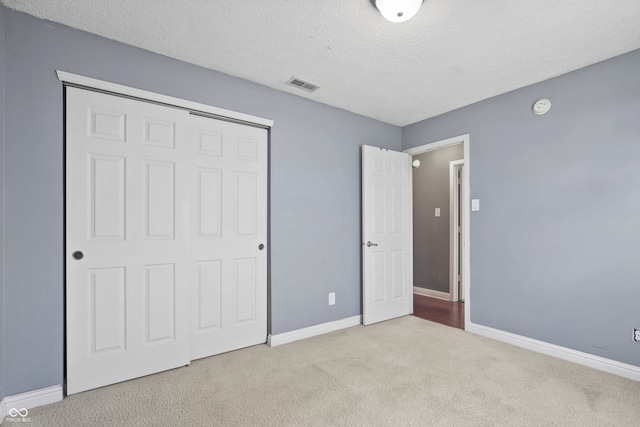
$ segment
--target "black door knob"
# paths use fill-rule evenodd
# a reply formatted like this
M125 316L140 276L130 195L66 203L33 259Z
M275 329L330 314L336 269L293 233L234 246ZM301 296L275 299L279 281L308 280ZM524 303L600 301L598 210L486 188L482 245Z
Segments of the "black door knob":
M264 248L264 244L259 244L258 248L259 250L263 250Z
M76 260L81 260L84 256L82 252L80 251L75 251L74 253L73 251L72 257Z

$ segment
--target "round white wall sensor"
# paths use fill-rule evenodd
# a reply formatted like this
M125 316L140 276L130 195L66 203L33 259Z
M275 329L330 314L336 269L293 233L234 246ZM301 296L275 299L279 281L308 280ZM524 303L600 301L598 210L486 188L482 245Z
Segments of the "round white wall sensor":
M412 164L413 168L417 168L419 167L421 163L420 160L416 159L417 160L413 160Z
M537 115L542 115L546 113L550 110L551 106L551 103L549 99L540 99L534 103L532 110Z

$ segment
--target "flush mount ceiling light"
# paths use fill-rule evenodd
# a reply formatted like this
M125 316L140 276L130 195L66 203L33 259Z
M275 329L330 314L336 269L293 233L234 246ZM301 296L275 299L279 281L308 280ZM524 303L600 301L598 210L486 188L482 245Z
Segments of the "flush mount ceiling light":
M371 0L374 5L380 12L384 18L391 22L397 23L407 21L417 14L423 1L424 0Z

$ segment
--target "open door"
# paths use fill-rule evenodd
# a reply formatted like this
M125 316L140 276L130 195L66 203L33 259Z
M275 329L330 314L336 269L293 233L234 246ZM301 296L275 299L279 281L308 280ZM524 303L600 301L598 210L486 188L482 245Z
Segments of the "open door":
M411 156L407 154L365 145L362 149L362 194L363 308L363 324L366 325L410 314L413 310L412 199Z

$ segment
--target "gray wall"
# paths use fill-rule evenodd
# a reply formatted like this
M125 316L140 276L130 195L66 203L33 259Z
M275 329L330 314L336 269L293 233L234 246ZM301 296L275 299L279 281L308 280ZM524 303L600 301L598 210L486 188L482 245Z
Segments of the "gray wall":
M464 158L463 144L454 146L415 155L412 158L420 160L421 164L419 168L413 170L413 218L414 286L449 293L450 269L450 179L449 162ZM440 217L435 217L435 208L441 208Z
M480 212L471 212L470 306L472 322L630 364L640 367L640 345L631 341L632 329L640 326L640 138L640 50L403 128L403 149L466 133L470 133L470 197L480 199ZM545 116L534 116L530 107L538 98L549 98L553 105Z
M271 332L278 333L360 314L360 255L359 148L363 143L400 150L401 129L281 92L1 8L3 16L4 54L4 118L0 135L4 135L3 292L2 308L4 396L62 383L63 368L63 168L62 88L54 73L58 69L273 119L271 150ZM471 214L471 321L639 366L640 347L630 341L632 327L640 327L639 300L640 248L640 50L594 66L473 105L402 129L404 149L470 132L471 197L481 199L481 211ZM530 106L539 97L549 97L554 104L550 113L539 118L531 113ZM327 292L337 292L337 305L327 306Z
M3 299L4 269L4 197L4 104L4 77L5 73L4 60L5 45L4 40L4 19L5 9L0 5L0 401L4 396L4 362L3 351L4 349L3 340L4 297Z
M270 172L271 186L271 332L275 334L360 314L360 145L369 144L397 150L401 149L401 129L318 103L52 23L5 9L5 37L6 49L5 100L7 106L5 127L5 298L13 304L5 304L5 394L10 395L63 383L63 128L62 87L54 72L58 69L276 120L271 136ZM336 306L327 306L328 292L336 292Z

